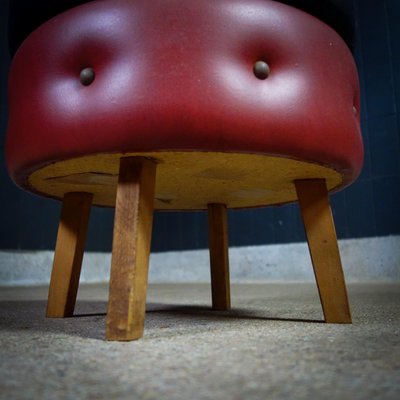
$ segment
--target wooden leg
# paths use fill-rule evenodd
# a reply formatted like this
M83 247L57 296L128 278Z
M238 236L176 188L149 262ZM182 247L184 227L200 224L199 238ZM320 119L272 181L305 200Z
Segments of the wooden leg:
M53 266L48 296L47 317L67 317L73 315L79 282L85 242L93 194L87 193L67 193L64 197L56 244Z
M211 277L212 295L212 307L216 310L230 310L230 291L229 268L228 243L228 234L227 213L226 206L222 204L208 204L209 241Z
M112 253L111 272L109 295L106 336L108 340L116 340L125 341L137 339L143 335L144 325L149 258L152 227L156 164L142 157L128 157L120 159L120 167L116 203Z
M309 180L301 180L295 181L296 188L299 201L315 275L325 319L329 323L351 323L351 317L344 277L340 257L336 234L329 199L326 183L324 179L314 179Z

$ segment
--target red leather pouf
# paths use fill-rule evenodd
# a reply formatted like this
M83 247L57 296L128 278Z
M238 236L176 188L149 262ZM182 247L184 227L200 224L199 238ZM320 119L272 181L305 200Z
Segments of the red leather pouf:
M106 0L90 2L72 9L44 23L25 40L13 59L10 75L9 120L6 148L8 168L14 181L23 188L41 195L64 200L50 286L47 313L49 317L62 317L73 314L91 204L116 207L107 327L107 339L128 341L143 335L149 255L153 209L174 210L208 209L213 308L223 310L230 308L226 209L264 206L299 201L326 322L349 323L351 319L328 195L329 191L341 189L356 179L362 166L363 152L359 121L359 88L356 68L349 50L335 31L317 19L297 9L269 0Z

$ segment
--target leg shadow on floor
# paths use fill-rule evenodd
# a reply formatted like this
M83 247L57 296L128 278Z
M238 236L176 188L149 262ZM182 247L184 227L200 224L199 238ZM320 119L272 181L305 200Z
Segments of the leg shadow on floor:
M45 333L56 333L76 336L84 338L104 340L104 328L107 306L106 301L78 301L74 316L68 318L54 319L45 318L46 301L2 301L0 305L0 330L4 332L9 331L19 331L23 332L32 331ZM227 330L232 322L239 323L249 321L279 321L291 323L324 323L323 319L315 319L288 317L280 317L275 309L272 315L267 310L237 308L227 311L215 311L210 307L198 305L184 305L153 303L147 303L146 330L152 333L152 337L162 337L165 328L169 329L171 334L182 334L181 330L190 333L191 328L205 331L213 329L213 324L218 324L219 328L226 323ZM294 315L296 310L292 310Z

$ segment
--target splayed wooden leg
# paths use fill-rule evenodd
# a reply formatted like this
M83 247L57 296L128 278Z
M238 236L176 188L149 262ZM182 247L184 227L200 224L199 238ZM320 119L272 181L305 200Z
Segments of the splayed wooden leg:
M150 248L152 228L156 165L153 161L140 157L128 157L120 159L120 168L117 192L114 227L110 284L106 336L108 340L116 340L125 341L137 339L143 336Z
M73 315L79 282L80 275L90 211L92 202L92 194L75 192L65 194L61 214L57 238L50 284L49 291L47 309L47 317L67 317Z
M230 295L229 262L228 247L228 233L227 212L225 204L208 204L209 241L211 277L212 295L212 307L216 310L229 310L231 306Z
M299 201L313 266L325 319L329 323L351 323L351 316L336 234L333 218L329 202L329 198L325 180L323 179L311 179L309 180L296 180L295 184Z

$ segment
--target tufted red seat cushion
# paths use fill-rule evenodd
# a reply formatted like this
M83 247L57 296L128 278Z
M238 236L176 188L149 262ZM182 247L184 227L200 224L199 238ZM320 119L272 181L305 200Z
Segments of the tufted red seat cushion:
M190 193L174 193L181 179L189 187L192 182L200 192L203 178L216 181L215 186L225 180L231 189L228 199L204 198L204 207L208 202L224 202L233 207L255 206L295 200L294 188L288 195L270 195L262 190L282 170L282 177L291 183L294 178L326 177L329 189L339 188L352 182L359 174L364 158L359 124L359 89L356 68L345 42L329 27L305 12L268 0L97 0L70 10L46 22L27 38L16 54L10 71L9 124L5 151L12 178L23 187L48 196L61 197L65 192L89 185L95 194L94 203L112 206L116 180L118 158L122 154L143 154L165 164L170 172L164 176L160 168L156 189L159 208L185 209ZM266 62L270 68L269 78L262 80L255 76L253 66L258 59ZM93 68L95 80L85 87L79 79L82 69ZM252 181L251 175L265 174L265 182L255 175L254 188L241 189L241 181ZM204 196L216 188L204 184ZM202 203L188 204L188 208L202 208ZM234 170L223 179L224 171Z

